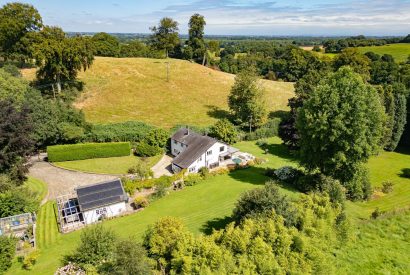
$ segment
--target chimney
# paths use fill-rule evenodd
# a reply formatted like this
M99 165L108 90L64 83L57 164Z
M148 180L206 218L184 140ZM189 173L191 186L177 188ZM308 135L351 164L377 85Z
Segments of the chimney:
M187 130L185 135L189 135L189 127L188 125Z

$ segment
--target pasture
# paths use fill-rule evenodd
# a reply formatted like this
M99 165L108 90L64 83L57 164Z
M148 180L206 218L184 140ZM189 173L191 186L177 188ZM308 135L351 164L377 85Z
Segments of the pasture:
M400 43L398 44L389 44L381 46L380 46L358 47L357 49L363 54L367 52L373 52L380 55L387 54L391 55L394 57L395 61L399 63L402 62L406 61L408 57L410 54L410 43Z
M169 128L177 124L192 124L202 126L210 125L218 118L225 117L228 109L227 98L234 81L234 75L213 70L200 65L181 60L171 59L119 58L109 58L97 57L92 67L79 75L80 80L84 82L84 91L75 104L75 106L83 110L88 121L95 123L120 122L132 120L142 121L161 127ZM266 90L266 100L270 111L287 110L287 100L293 96L293 83L277 82L261 80L261 84ZM169 65L169 83L167 79L167 61Z

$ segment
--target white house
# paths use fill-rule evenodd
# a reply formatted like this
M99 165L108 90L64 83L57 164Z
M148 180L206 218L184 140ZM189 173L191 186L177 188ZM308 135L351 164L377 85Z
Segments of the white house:
M119 215L126 211L126 202L128 199L126 193L125 193L120 179L116 179L116 180L104 182L96 184L80 187L76 189L78 201L79 210L82 214L83 222L86 224L92 224L102 219Z
M210 169L220 166L220 163L226 159L231 157L232 154L238 151L238 150L228 145L213 138L196 133L186 128L180 128L171 138L171 153L175 157L172 162L172 171L178 172L185 168L188 173L195 173L204 166Z

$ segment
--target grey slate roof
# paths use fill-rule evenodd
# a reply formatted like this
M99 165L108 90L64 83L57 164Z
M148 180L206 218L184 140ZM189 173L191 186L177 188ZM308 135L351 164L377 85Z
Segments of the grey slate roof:
M185 128L182 128L176 132L171 138L173 140L184 143L188 146L186 149L173 159L173 164L174 164L184 169L187 168L195 161L213 145L218 141L213 138L206 136L201 135Z
M96 184L80 187L76 189L78 200L79 205L82 212L102 207L121 202L126 201L127 197L125 193L120 179L116 179L116 180L104 182Z

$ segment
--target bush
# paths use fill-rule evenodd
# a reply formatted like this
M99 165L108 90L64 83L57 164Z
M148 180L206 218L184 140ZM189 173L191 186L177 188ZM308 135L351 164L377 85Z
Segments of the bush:
M135 208L139 209L137 208L144 208L148 206L149 204L149 202L147 198L142 196L139 196L134 199L133 203L135 207Z
M185 176L184 182L186 186L193 186L197 184L198 183L203 180L201 175L197 174L189 174L186 178Z
M22 263L23 263L23 268L27 270L31 270L33 266L34 266L36 262L38 257L39 257L39 251L36 250L31 252L26 256L25 256Z
M371 218L373 219L377 219L379 216L383 214L382 211L379 210L379 208L376 208L371 214Z
M164 153L164 151L162 148L155 146L150 145L144 141L139 143L135 146L135 154L138 156L145 157L149 157L157 155Z
M135 175L137 178L141 180L146 179L153 176L153 173L151 169L147 164L145 161L140 161L135 165L133 166L128 169L128 173L131 174Z
M297 224L297 212L291 202L286 196L282 195L278 188L274 182L267 182L263 188L259 188L248 191L243 194L238 201L233 211L232 217L237 223L247 218L258 217L262 215L270 215L274 209L277 214L283 216L286 226L292 226Z
M265 161L266 163L266 160L262 158L257 157L253 160L256 165L259 165L264 163Z
M11 238L4 236L0 236L0 274L4 273L7 269L11 267L13 258L14 258L15 253L16 249L16 244L17 240L13 238Z
M346 190L347 188L347 196L351 199L355 201L356 200L365 200L369 199L372 193L372 190L370 180L368 174L368 169L361 165L356 168L356 170L353 179L345 184Z
M295 183L297 180L302 174L302 172L295 168L290 166L285 166L275 170L273 173L274 173L276 179L282 182L290 184Z
M207 167L203 167L199 169L198 172L200 176L204 179L206 179L210 177L211 175L209 169Z
M393 182L389 181L386 181L382 183L382 192L386 194L392 192L393 190L393 184L394 186Z
M104 124L94 125L91 130L86 137L87 141L92 142L122 142L126 141L133 142L140 142L144 140L147 135L155 127L142 122L130 121L128 122L120 123Z
M98 158L118 157L123 156L129 156L131 150L129 142L120 142L116 143L90 143L66 145L47 146L48 160L51 162L56 162L76 160L80 160Z

